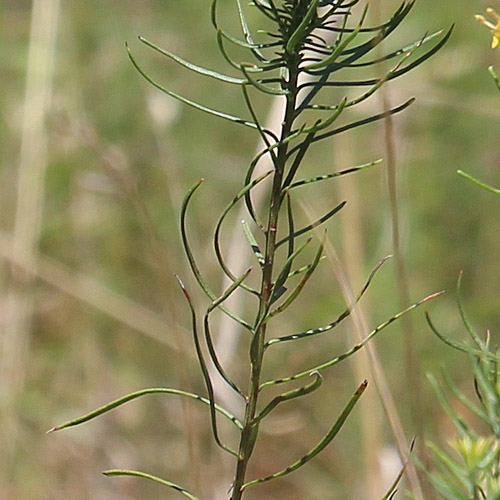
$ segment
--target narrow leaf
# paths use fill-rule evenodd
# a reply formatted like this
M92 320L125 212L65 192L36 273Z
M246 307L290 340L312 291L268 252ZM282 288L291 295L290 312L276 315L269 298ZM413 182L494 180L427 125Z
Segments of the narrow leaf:
M159 90L173 98L196 109L221 118L255 129L257 129L257 125L254 123L236 116L215 110L195 102L176 93L167 89L160 84L156 82L143 71L132 55L128 45L126 45L129 58L136 69L148 82Z
M223 82L232 84L241 85L248 83L247 80L241 78L237 78L222 74L212 70L196 65L165 49L163 49L141 36L138 36L139 40L146 45L163 55L171 59L181 65L201 75L210 77Z
M290 190L302 186L322 181L331 179L360 171L379 164L382 162L382 159L378 159L358 166L353 167L340 171L311 178L305 179L300 180L293 183L286 189Z
M280 89L276 89L268 86L253 78L247 70L248 64L241 64L241 70L250 84L262 92L267 94L279 96L284 96L290 93L286 90ZM250 66L251 69L254 66Z
M371 116L371 117L360 120L319 135L314 138L311 142L316 142L332 136L337 135L351 129L370 123L383 119L389 116L393 115L402 111L412 104L415 100L413 97L401 105L382 113Z
M457 302L460 315L463 322L465 326L467 331L471 337L474 342L476 343L477 347L483 350L485 346L484 347L484 343L477 334L470 323L463 307L461 297L461 287L463 272L459 272L459 277L457 283Z
M265 264L265 259L263 254L248 224L244 219L241 222L244 233L256 258L261 268Z
M302 133L306 133L317 132L326 128L334 122L342 112L346 106L347 100L346 96L339 104L329 118L325 120L320 120L314 125L310 127L307 127L301 130Z
M363 67L375 65L403 54L409 53L413 51L417 48L438 36L442 34L442 29L429 35L426 35L422 38L403 47L381 57L376 59L365 62L351 64L348 66L352 68L357 67Z
M217 300L217 296L210 288L203 278L195 259L188 240L186 224L186 215L189 204L194 194L203 182L201 178L198 182L193 185L187 193L182 202L181 209L180 220L181 238L183 245L190 267L197 282L208 297L213 301ZM253 330L247 322L235 315L222 304L219 307L224 313L248 330Z
M334 49L330 55L321 61L309 65L304 68L307 70L318 69L329 65L335 62L338 57L342 54L350 42L351 43L354 39L359 33L366 15L368 8L368 3L364 10L359 23L357 27L343 40L334 47Z
M469 485L469 473L466 468L461 466L454 461L449 455L433 443L429 441L428 446L433 453L435 457L442 465L444 470L453 477L461 483L463 487L467 488Z
M276 247L277 248L288 241L293 238L294 239L303 234L308 232L317 227L328 220L345 206L346 202L345 200L324 215L320 218L312 223L298 230L292 235L286 237L277 242Z
M176 484L166 480L150 474L139 471L134 470L116 469L111 469L101 472L107 476L132 476L139 477L151 480L161 484L170 488L177 491L186 497L192 500L197 500L199 499L184 488Z
M480 408L471 402L463 392L457 387L448 374L445 370L441 371L443 379L448 387L458 400L467 408L479 418L486 422L488 421L488 415Z
M215 406L215 396L211 379L200 344L198 330L196 313L191 298L186 288L180 278L176 275L177 280L186 299L191 313L193 339L197 356L205 383L210 404L211 426L214 439L220 448L235 456L238 456L236 452L225 445L220 439L217 426L217 418Z
M338 318L334 321L325 326L307 330L303 332L291 335L279 337L269 340L264 347L266 348L273 344L281 342L294 340L320 334L331 330L340 324L345 319L349 316L356 305L362 297L370 285L376 273L384 263L393 256L387 256L379 262L371 272L365 284L354 300L353 304L340 314Z
M209 318L210 314L224 302L234 291L238 289L249 274L252 268L249 268L243 275L232 283L218 299L209 306L204 317L204 327L205 337L210 356L218 372L228 385L246 401L247 397L226 373L219 360L213 344L210 328Z
M348 402L346 406L329 431L319 443L299 460L285 469L268 476L245 483L242 487L242 490L254 485L280 478L298 469L307 463L316 456L324 449L328 446L338 433L361 396L366 389L368 384L369 383L365 380L358 388Z
M226 217L231 210L238 202L240 200L256 186L270 175L273 171L271 170L266 172L247 184L225 207L218 220L215 228L213 242L216 255L218 261L225 274L233 281L237 279L225 263L220 244L220 233L222 225ZM242 283L241 287L253 294L258 295L259 292Z
M438 292L418 301L381 324L373 330L359 343L353 346L351 349L339 356L321 364L288 377L268 381L260 385L261 390L262 388L270 386L290 382L310 375L311 372L323 370L335 365L347 358L351 356L365 345L379 333L392 323L405 314L425 303L441 295L444 292Z
M312 263L310 265L306 266L306 270L304 276L292 292L288 295L286 299L282 304L269 314L269 317L272 317L282 312L291 305L296 298L297 298L307 282L315 270L321 259L325 241L326 237L326 230L324 237L316 253ZM290 277L290 272L287 276Z
M274 302L278 299L277 295L281 290L287 279L293 262L298 255L305 249L307 245L311 242L312 238L310 237L297 249L287 258L282 268L279 273L273 286L273 291L269 302L272 304Z
M153 394L166 394L182 396L210 405L210 401L206 398L200 395L177 389L167 388L148 388L128 394L75 419L66 422L50 429L46 434L76 426L91 420L116 408L128 402L146 395ZM224 416L235 424L241 430L243 427L242 423L233 415L216 403L215 409Z
M311 393L320 387L322 383L322 375L318 372L312 372L311 375L315 377L315 380L309 384L306 385L281 394L271 400L261 412L255 418L254 422L256 423L260 421L264 418L276 407L283 402L303 396Z
M306 13L303 18L301 22L294 32L290 37L286 45L286 52L290 54L294 53L296 46L304 35L311 21L315 15L318 7L319 0L312 0Z
M469 428L458 415L455 411L451 406L448 400L436 380L432 374L428 373L427 376L442 406L456 427L460 434L465 434L471 431Z
M476 178L467 173L462 171L463 170L458 170L457 172L458 174L479 186L498 195L500 195L500 189L495 188L489 185L484 183Z
M312 264L309 264L302 266L290 272L289 277L289 278L303 273L308 272L309 268L313 265ZM320 259L320 261L321 261L325 260L326 256L323 255Z
M430 318L429 314L425 312L426 319L429 326L432 332L444 343L455 349L478 357L483 356L494 361L500 361L500 356L490 352L486 351L482 351L475 349L467 344L455 341L447 337L439 332L434 325Z
M236 0L241 27L246 41L249 45L253 46L255 45L252 38L244 13L242 5L241 0ZM256 58L262 61L266 61L266 59L261 52L254 48L251 49Z

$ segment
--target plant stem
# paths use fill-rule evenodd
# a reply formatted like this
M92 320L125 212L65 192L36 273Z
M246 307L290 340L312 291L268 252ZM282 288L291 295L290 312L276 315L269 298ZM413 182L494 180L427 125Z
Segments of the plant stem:
M258 309L253 338L251 342L250 353L251 370L249 395L245 410L244 427L241 434L238 458L231 500L239 500L243 493L241 488L245 481L246 472L249 460L252 454L258 431L258 424L255 420L263 360L266 329L266 317L269 310L273 284L273 270L275 262L276 239L279 215L282 199L282 185L287 157L288 143L283 143L278 147L269 205L267 226L265 234L265 252ZM296 115L296 109L298 78L300 57L295 55L290 57L289 66L289 79L287 83L287 103L279 141L286 139L290 134Z

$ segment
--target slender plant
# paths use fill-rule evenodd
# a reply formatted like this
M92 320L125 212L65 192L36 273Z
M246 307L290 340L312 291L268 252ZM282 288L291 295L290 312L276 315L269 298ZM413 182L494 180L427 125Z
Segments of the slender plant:
M463 352L468 356L473 376L473 385L478 401L473 401L458 388L446 371L442 370L442 374L445 385L456 401L479 422L481 431L475 430L470 420L464 419L458 410L450 402L449 398L431 373L427 375L443 408L456 428L457 433L449 442L452 453L431 441L428 446L434 456L434 470L428 472L429 479L435 490L442 498L450 500L500 500L500 356L497 346L492 345L490 330L484 340L476 333L464 310L460 297L461 273L458 284L458 307L462 321L472 343L458 342L438 332L427 313L427 320L431 329L439 339L454 349ZM423 464L417 459L418 464L423 468Z
M187 287L177 278L190 310L194 346L206 388L206 396L170 388L151 388L132 393L79 418L53 428L57 430L77 425L146 394L168 394L196 400L208 406L214 440L221 449L234 457L235 471L230 491L232 500L239 500L249 488L288 475L310 462L335 438L368 385L366 379L358 386L324 437L304 456L284 469L259 478L248 478L247 473L262 421L280 405L316 391L321 385L324 371L351 356L398 318L438 295L434 294L420 300L373 329L362 341L343 353L285 377L263 380L264 359L286 342L300 343L331 331L347 318L386 259L375 266L353 303L326 325L284 335L276 335L278 318L287 311L301 293L325 254L326 232L318 238L317 249L307 254L319 226L323 225L343 208L345 201L338 203L319 218L301 227L296 226L295 194L301 187L322 182L376 165L378 161L330 173L320 173L308 178L301 177L301 167L311 146L339 134L401 112L413 102L413 97L390 110L354 121L343 121L346 111L371 97L382 85L407 73L437 52L448 40L452 31L423 34L420 38L381 56L374 50L399 27L412 9L415 1L403 2L387 21L377 26L366 26L367 6L358 0L254 0L250 5L265 21L266 31L260 30L255 38L247 19L247 8L241 0L234 0L243 37L237 38L219 24L217 0L212 0L211 18L220 52L235 76L220 73L194 64L142 37L140 41L155 51L197 74L240 89L249 116L243 117L213 109L167 89L144 71L129 50L130 61L150 84L171 97L208 114L254 130L263 142L263 148L250 162L240 190L227 205L215 223L213 241L217 264L231 283L221 295L215 293L197 263L195 252L190 243L187 219L191 201L202 184L201 179L189 190L182 204L180 218L181 237L188 262L197 282L210 301L201 319ZM242 361L248 368L247 384L239 384L219 361L212 338L211 315L218 309L246 331L248 357ZM244 203L249 216L240 227L255 257L255 267L238 276L227 266L221 238L227 217L239 203ZM264 127L253 95L258 92L285 102L280 132L276 133ZM239 419L216 402L211 365L245 405L243 417ZM232 293L246 293L254 307L247 317L237 316L225 304ZM154 480L192 499L197 498L184 488L168 481L139 471L108 470L105 475L132 475ZM227 419L234 424L235 438L232 444L225 443L219 432L219 417ZM268 202L264 209L253 204L253 190L262 183L268 190ZM366 76L381 61L392 66L382 78ZM269 391L303 379L303 385L269 398ZM259 161L267 155L273 167L262 175L254 175ZM323 90L336 87L341 98L332 103ZM245 49L253 62L238 62L233 54ZM384 498L392 498L396 482ZM246 278L258 274L253 282ZM299 265L308 256L308 264Z
M427 470L418 458L416 460L420 467L425 470L434 489L443 498L451 500L500 500L500 356L497 345L491 345L491 334L488 329L484 340L477 334L466 314L460 296L462 272L457 283L457 300L460 317L472 343L457 342L439 332L426 312L427 321L433 333L445 344L456 350L467 354L473 376L473 386L478 401L473 401L458 388L446 372L442 369L442 376L446 386L456 400L481 423L482 432L477 432L470 423L461 416L459 411L455 409L434 376L428 373L429 379L443 408L456 428L457 434L449 443L452 453L437 444L429 442L428 446L434 457L434 471ZM494 20L496 24L490 22L480 15L475 16L476 20L488 28L492 34L491 49L500 47L500 17L491 7L486 11ZM486 184L467 173L459 170L458 174L482 188L498 195L500 190ZM491 65L488 69L499 91L500 85L495 69Z

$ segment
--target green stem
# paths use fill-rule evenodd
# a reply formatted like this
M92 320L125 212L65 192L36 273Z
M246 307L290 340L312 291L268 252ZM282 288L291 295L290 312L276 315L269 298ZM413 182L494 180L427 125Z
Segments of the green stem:
M258 422L256 418L259 391L263 361L266 330L266 318L269 311L273 285L273 270L275 262L277 228L282 197L282 186L288 150L288 141L283 142L291 133L293 122L296 117L296 104L297 96L299 55L290 57L287 102L280 138L280 145L277 150L268 215L268 221L265 234L266 239L264 261L259 298L259 307L250 348L250 361L251 365L250 386L241 436L232 495L231 500L239 500L243 493L241 488L244 483L248 464L253 451L258 431Z

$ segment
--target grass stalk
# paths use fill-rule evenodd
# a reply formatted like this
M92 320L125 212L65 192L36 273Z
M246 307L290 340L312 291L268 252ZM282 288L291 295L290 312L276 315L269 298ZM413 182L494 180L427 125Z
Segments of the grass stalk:
M32 5L30 37L26 78L17 189L17 202L15 213L12 246L12 251L25 266L33 266L37 248L43 211L44 181L47 153L47 133L45 121L51 103L60 0L35 0ZM7 295L7 306L5 314L5 327L2 339L0 365L0 379L3 381L0 396L3 420L4 461L8 461L13 450L17 432L17 405L24 383L28 356L32 314L34 305L31 288L33 283L31 276L14 268L11 274L12 278ZM6 467L2 467L3 473L8 473Z
M363 459L365 474L363 492L367 500L377 500L382 496L385 487L378 460L382 447L382 418L377 392L369 389L359 403L359 413ZM363 279L365 257L364 253L363 230L363 217L360 202L360 192L356 176L346 176L339 184L342 199L349 199L349 209L345 212L342 224L343 259L348 279L351 283L361 283ZM354 164L352 141L346 136L335 140L334 159L335 164ZM370 359L366 350L362 350L352 361L354 375L356 380L361 380L366 377L370 366ZM370 317L370 307L369 298L365 298L362 305L358 304L357 308L366 320ZM354 343L359 341L367 335L367 331L361 332L356 327L356 323L352 321L354 328L349 340Z

